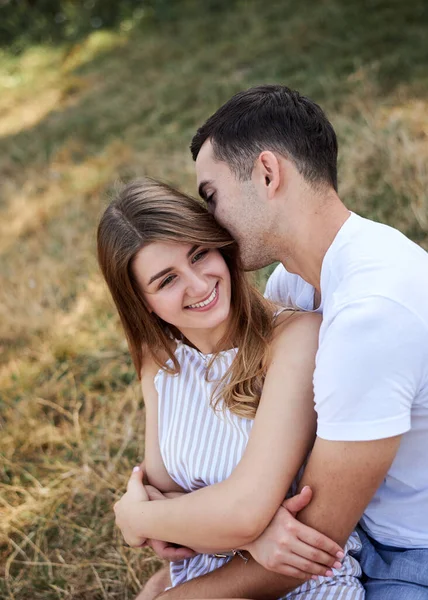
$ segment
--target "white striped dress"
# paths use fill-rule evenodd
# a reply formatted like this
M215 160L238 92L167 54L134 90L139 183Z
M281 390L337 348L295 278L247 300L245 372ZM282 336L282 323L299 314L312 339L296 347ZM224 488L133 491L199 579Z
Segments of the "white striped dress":
M223 481L230 475L244 453L254 421L237 416L229 411L214 411L210 404L212 394L217 382L230 366L236 354L236 348L218 354L210 370L208 382L206 376L208 363L213 355L203 355L198 350L178 341L175 355L180 365L180 374L172 375L161 369L155 377L155 385L158 393L160 450L166 468L172 479L188 492ZM283 598L329 600L360 600L364 598L364 590L358 579L362 572L357 561L347 554L341 570L332 578L320 578L316 581L310 580L289 593ZM225 564L230 558L220 558L207 554L201 554L189 559L171 563L171 579L174 586L209 572ZM347 544L346 550L359 551L360 543L357 535L353 534ZM172 362L168 361L167 365L172 367Z

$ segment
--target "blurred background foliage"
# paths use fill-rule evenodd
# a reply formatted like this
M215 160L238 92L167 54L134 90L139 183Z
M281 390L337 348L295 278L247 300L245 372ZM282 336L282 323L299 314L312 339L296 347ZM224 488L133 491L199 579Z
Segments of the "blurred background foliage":
M136 20L149 12L154 15L160 8L159 4L144 2L137 0L127 0L119 2L96 0L86 0L79 2L72 0L1 0L0 5L0 41L1 45L17 52L21 51L33 44L56 44L73 43L85 37L94 30L102 28L115 28L128 19Z
M150 25L157 22L173 21L182 16L183 11L189 8L194 9L197 4L188 2L168 0L122 0L118 2L101 0L85 0L81 2L74 0L0 0L0 44L18 52L33 44L56 44L73 43L85 37L94 30L119 28L126 29L128 20L135 24L143 20ZM209 13L226 9L231 4L226 0L205 0L203 10Z
M425 0L280 0L154 0L146 1L0 0L0 351L0 598L23 600L131 598L159 564L149 551L124 548L113 524L111 505L123 490L132 466L143 458L145 408L114 309L99 275L95 257L95 231L99 216L119 182L143 174L169 181L195 194L194 167L187 147L196 128L233 93L259 83L278 82L294 87L323 105L336 129L340 142L339 191L346 204L358 213L391 224L428 249L428 6ZM262 286L269 269L256 275Z

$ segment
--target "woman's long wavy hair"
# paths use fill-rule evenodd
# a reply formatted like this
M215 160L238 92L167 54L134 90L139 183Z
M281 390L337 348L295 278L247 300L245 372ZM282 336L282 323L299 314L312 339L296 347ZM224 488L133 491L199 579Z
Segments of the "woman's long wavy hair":
M219 382L212 399L213 408L220 406L246 418L253 418L259 402L267 365L269 344L272 336L274 307L250 283L241 266L237 244L226 230L222 228L199 201L184 194L163 183L148 179L140 179L127 185L105 211L99 224L97 239L99 264L119 313L134 364L140 378L145 355L148 351L159 367L171 373L179 373L180 366L174 353L174 345L171 338L183 339L182 334L173 326L160 319L157 315L147 309L142 292L137 284L133 271L133 262L139 250L153 242L183 243L209 248L219 249L229 269L231 278L231 322L226 335L219 343L217 351L237 346L237 353L228 371ZM174 368L167 368L165 356L171 359Z

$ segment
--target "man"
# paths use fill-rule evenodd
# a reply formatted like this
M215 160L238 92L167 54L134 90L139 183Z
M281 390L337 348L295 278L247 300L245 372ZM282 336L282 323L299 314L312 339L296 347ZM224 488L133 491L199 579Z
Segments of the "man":
M396 230L350 213L337 194L337 144L335 132L321 109L310 100L283 86L262 86L239 93L219 109L197 132L190 147L196 163L199 192L216 218L237 240L245 270L256 270L275 261L281 262L268 282L266 293L271 299L305 310L323 312L314 380L315 406L318 416L317 438L300 485L310 485L315 497L295 518L282 506L268 528L253 545L251 563L246 565L237 557L222 568L163 594L161 598L277 598L301 583L302 574L281 563L282 534L284 526L298 528L301 522L343 544L359 521L363 548L360 555L368 600L403 599L428 600L428 350L428 254Z

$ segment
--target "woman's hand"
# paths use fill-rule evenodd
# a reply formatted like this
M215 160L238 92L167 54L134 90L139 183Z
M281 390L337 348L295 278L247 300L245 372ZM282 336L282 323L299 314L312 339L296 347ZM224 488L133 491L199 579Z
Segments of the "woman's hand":
M140 547L144 545L146 540L139 526L142 522L143 518L143 514L142 507L144 503L149 501L149 496L142 482L143 474L142 468L138 466L133 468L133 473L128 481L126 493L122 497L114 506L114 510L116 519L116 524L120 529L127 544L132 547Z
M333 576L331 568L340 569L342 565L340 561L344 558L344 553L338 544L319 532L301 523L294 516L309 503L312 497L312 490L306 486L299 494L283 502L269 525L261 536L253 542L245 546L245 550L249 551L253 558L266 569L299 579L306 580L309 576Z
M180 492L176 491L163 493L155 487L149 484L145 485L145 489L149 497L149 500L156 500L173 499L181 496L186 494L188 492Z
M172 561L179 561L196 556L197 553L191 549L186 547L159 540L147 540L146 545L152 548L156 555L163 560ZM187 492L171 492L163 493L153 486L146 484L145 488L150 500L165 500L179 497Z

